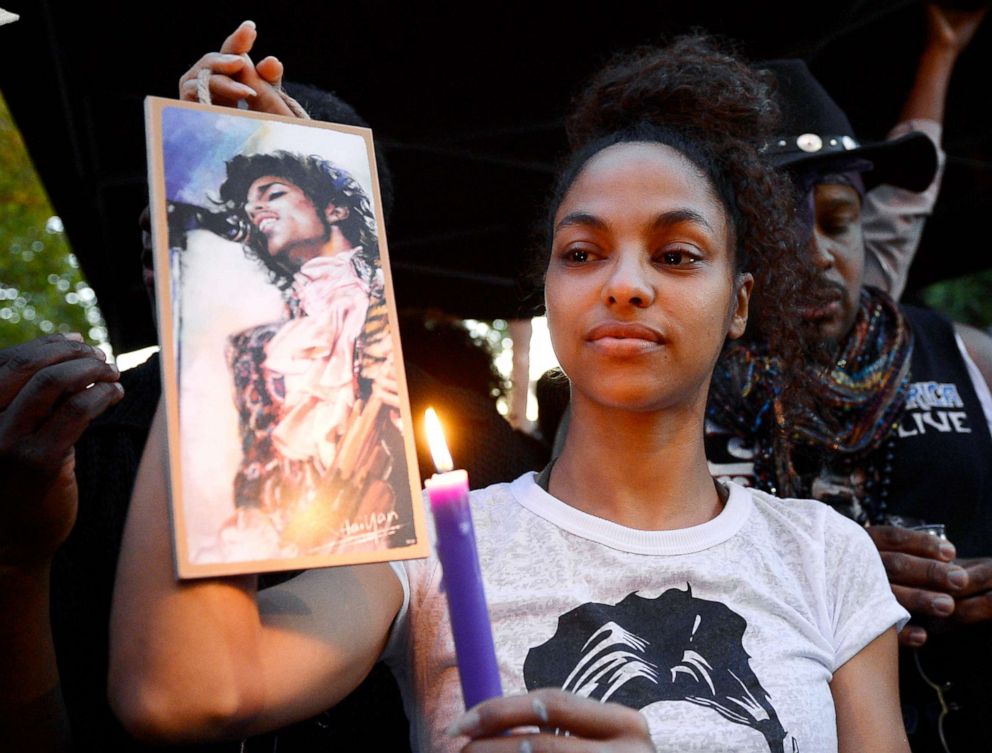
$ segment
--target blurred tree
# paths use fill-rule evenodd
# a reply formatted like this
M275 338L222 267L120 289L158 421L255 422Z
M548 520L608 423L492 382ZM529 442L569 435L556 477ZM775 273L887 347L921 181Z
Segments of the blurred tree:
M992 268L966 276L936 283L924 289L921 296L927 305L942 312L953 320L972 325L979 328L986 329L992 325Z
M3 98L0 93L0 348L52 332L80 332L90 342L109 351L106 328L93 291L83 278L76 258L72 253L60 220L54 213Z

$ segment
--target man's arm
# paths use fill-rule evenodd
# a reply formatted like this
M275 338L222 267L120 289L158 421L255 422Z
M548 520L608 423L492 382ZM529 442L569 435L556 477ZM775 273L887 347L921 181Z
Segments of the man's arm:
M992 339L988 335L974 327L959 323L954 323L955 334L963 341L968 355L972 359L987 387L992 391Z
M920 57L913 86L902 109L899 123L888 136L893 139L915 130L925 132L938 149L938 170L931 185L921 194L892 186L881 185L866 195L863 216L863 229L866 251L865 283L886 290L896 300L901 296L926 222L936 201L943 173L944 155L940 148L945 105L949 81L958 57L971 41L986 12L985 8L974 11L956 11L929 4L927 8L927 43Z
M969 578L967 587L956 595L956 606L952 619L954 623L967 624L992 620L992 556L960 560L958 564L967 571ZM973 381L983 380L987 388L992 392L992 338L974 327L955 323L955 331L965 346L967 352L978 371L978 375L973 375ZM992 405L983 406L986 412L985 418L992 432ZM975 383L976 392L980 392L982 385ZM986 398L992 400L992 395L986 392Z

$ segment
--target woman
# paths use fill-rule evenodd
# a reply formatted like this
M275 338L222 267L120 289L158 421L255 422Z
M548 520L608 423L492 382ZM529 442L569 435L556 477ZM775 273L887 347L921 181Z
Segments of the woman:
M573 415L561 457L553 468L475 493L473 510L503 683L509 694L456 717L461 703L437 560L314 572L257 595L249 581L216 580L178 587L171 574L166 536L160 429L154 435L136 487L115 607L111 692L121 717L136 731L183 738L203 733L239 735L304 717L343 697L382 654L401 681L417 749L482 751L596 750L906 750L895 690L895 630L905 616L891 596L876 552L864 532L817 503L779 499L712 481L703 452L703 422L709 380L725 342L744 334L752 287L769 284L756 328L775 342L790 336L799 280L784 251L792 246L787 189L762 163L752 145L770 126L772 110L766 87L747 67L697 39L685 39L652 57L624 59L595 79L577 108L572 130L582 145L565 168L552 202L545 291L549 324L558 358L571 380ZM618 66L644 66L644 87L633 86L600 107ZM779 265L778 283L766 280L770 265ZM204 629L222 614L222 629Z

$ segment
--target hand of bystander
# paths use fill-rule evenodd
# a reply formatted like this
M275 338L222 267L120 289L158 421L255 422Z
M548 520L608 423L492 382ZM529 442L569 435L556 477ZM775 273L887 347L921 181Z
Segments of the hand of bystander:
M956 623L969 624L992 620L992 557L975 558L958 560L958 564L964 568L968 575L968 585L955 594L956 604L953 619Z
M100 350L84 344L80 336L53 335L0 351L0 477L3 481L3 493L0 497L0 678L0 739L13 750L69 750L71 741L60 691L49 613L49 575L52 556L70 533L76 517L77 501L73 445L92 420L123 396L116 369Z
M955 599L969 591L969 571L954 561L956 552L952 544L929 533L900 527L879 525L867 529L879 551L894 594L901 605L916 617L926 617L930 620L947 618L954 614L956 605ZM900 644L908 646L920 646L927 640L927 628L911 621L899 634Z
M0 351L0 476L4 481L4 502L0 507L0 567L32 566L47 561L69 533L75 520L77 497L74 469L73 445L92 420L123 396L116 367L108 362L103 352L72 336L53 335Z

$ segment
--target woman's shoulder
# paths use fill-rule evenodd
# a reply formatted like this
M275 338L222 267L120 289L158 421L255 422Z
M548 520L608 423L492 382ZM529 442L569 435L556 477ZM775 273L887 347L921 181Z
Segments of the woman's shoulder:
M751 487L745 487L746 491L751 497L756 513L772 524L783 529L786 535L804 535L820 540L827 540L835 542L839 539L859 541L868 538L862 526L836 511L826 503L813 499L791 498L781 498Z
M470 497L473 520L477 528L501 535L538 524L541 517L540 512L543 508L542 502L548 496L536 482L537 474L530 471L511 481L495 483L483 488L472 491Z
M864 620L875 627L868 637L873 638L884 629L906 618L906 614L894 599L877 549L865 529L855 521L842 515L825 503L810 499L782 499L757 490L750 489L756 513L768 522L768 534L774 537L775 549L788 555L790 561L802 563L802 569L813 577L832 612L845 614L875 612ZM854 655L852 649L845 656ZM865 644L858 643L856 649Z
M517 496L521 494L528 495L531 489L538 489L537 485L534 480L536 476L533 472L529 472L512 481L495 483L479 489L473 489L470 493L470 502L474 513L486 511L494 512L508 505L516 505Z

